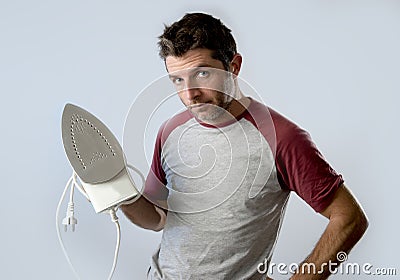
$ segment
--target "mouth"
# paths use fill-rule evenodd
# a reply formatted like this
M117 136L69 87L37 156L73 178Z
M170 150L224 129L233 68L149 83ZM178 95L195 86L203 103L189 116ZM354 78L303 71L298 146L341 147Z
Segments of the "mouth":
M202 103L198 103L187 106L191 109L196 109L204 107L212 103L210 102L204 102Z
M207 104L204 103L200 103L196 104L190 105L187 107L191 110L198 110L202 108Z

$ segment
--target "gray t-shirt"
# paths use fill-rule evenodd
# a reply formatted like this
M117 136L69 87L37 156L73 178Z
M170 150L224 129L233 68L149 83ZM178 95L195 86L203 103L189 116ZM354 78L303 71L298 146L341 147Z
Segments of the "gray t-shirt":
M308 135L294 124L258 102L252 100L250 107L240 116L228 123L215 127L200 123L187 110L164 123L158 134L151 172L147 179L145 192L149 198L155 200L166 199L168 204L168 214L159 250L153 255L148 279L264 279L266 275L259 273L257 267L271 258L278 235L290 190L294 190L317 211L323 210L329 202L334 191L342 183L342 178L332 170L316 149ZM311 176L318 176L328 183L318 187L315 178L311 179L303 178L307 168ZM310 163L319 165L318 172L310 171L314 167L309 167ZM304 165L304 158L309 161ZM281 127L275 131L277 124Z

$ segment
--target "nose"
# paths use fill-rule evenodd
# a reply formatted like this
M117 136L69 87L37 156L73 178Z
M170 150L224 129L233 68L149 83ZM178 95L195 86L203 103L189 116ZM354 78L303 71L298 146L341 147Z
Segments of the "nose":
M190 81L186 81L188 82L185 82L185 86L183 90L182 88L182 92L185 98L190 101L194 101L194 100L198 99L201 94L201 89L193 83L190 82Z
M184 89L184 95L187 100L192 101L197 100L199 97L201 93L199 89L197 88L188 88Z

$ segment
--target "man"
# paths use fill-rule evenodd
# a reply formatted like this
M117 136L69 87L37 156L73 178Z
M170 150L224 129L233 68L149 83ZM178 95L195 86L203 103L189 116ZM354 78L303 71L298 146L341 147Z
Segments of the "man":
M329 223L315 247L302 264L315 264L316 271L299 270L291 279L326 279L330 274L327 263L336 260L336 254L341 251L349 252L362 236L368 225L367 219L360 206L345 185L342 177L331 168L311 140L309 134L275 111L242 93L237 82L242 60L230 30L218 20L207 14L194 13L187 15L164 30L159 42L160 54L164 61L169 77L176 88L179 98L188 110L174 116L162 125L158 133L151 169L146 182L145 193L139 200L122 208L127 217L134 223L144 228L158 231L164 229L160 247L154 255L148 275L149 279L267 279L267 275L259 271L259 263L270 262L290 192L294 191L317 212L329 219Z

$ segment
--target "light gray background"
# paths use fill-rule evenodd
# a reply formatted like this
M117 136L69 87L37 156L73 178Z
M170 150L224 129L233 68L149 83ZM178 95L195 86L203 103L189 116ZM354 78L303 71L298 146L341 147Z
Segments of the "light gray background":
M79 104L101 118L121 140L125 116L138 93L152 81L165 73L162 61L157 56L156 37L162 32L163 24L173 22L189 11L205 11L220 17L232 30L244 59L241 76L257 89L264 101L308 130L322 152L333 166L344 175L346 181L365 209L370 220L370 229L349 257L351 262L368 262L377 267L397 267L399 273L399 185L398 181L399 137L399 122L400 6L398 1L266 1L203 1L195 4L188 1L74 1L12 1L0 0L0 53L1 133L1 220L0 279L74 279L57 241L54 221L56 205L71 171L62 147L60 124L63 105L68 102ZM115 230L107 215L96 215L88 202L76 194L77 232L64 234L67 249L82 279L105 279L111 266L115 241ZM293 194L291 198L273 262L298 263L307 255L325 227L326 222ZM122 230L122 246L115 279L143 279L151 254L159 242L160 234L142 230L131 224L120 213ZM334 279L393 279L397 277L338 276ZM288 276L273 275L279 280ZM62 207L61 219L66 212Z

